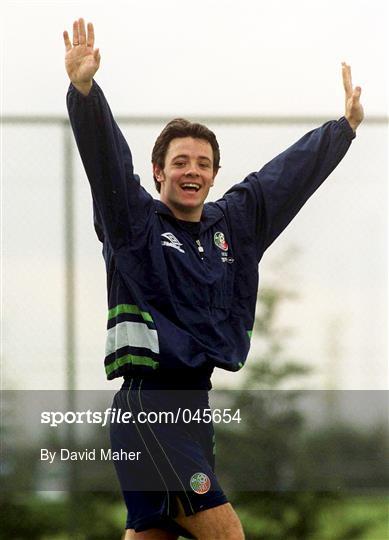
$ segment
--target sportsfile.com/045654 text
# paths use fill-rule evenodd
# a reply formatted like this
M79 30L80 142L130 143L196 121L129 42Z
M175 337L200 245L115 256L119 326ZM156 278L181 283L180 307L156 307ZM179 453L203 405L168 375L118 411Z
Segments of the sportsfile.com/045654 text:
M139 411L135 413L128 411L124 411L120 408L108 408L103 411L69 411L65 412L59 411L45 411L41 413L41 424L46 424L52 427L57 427L63 424L98 424L104 427L112 423L167 424L176 424L181 422L185 424L196 423L213 423L218 424L222 423L229 424L233 422L241 423L241 409L221 408L192 409L179 407L172 411Z

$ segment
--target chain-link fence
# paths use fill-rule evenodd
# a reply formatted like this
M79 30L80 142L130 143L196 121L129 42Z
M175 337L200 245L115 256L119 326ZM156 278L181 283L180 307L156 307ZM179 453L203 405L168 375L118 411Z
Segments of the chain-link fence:
M91 200L87 181L67 120L60 118L5 117L2 121L2 147L3 303L3 385L15 389L62 388L106 388L103 365L106 309L105 275L100 246L93 229ZM386 310L388 137L388 122L384 117L365 120L347 156L265 256L261 268L261 283L274 282L297 293L298 298L284 307L278 321L295 331L289 340L291 354L315 366L316 373L309 383L311 388L385 388L387 316ZM221 169L210 197L214 200L252 171L256 170L311 129L328 119L321 118L198 118L216 132L221 149ZM157 197L152 179L150 157L154 141L168 118L126 118L117 119L131 147L136 171L141 177L144 186ZM239 381L238 375L217 372L214 379L216 386L229 386ZM255 361L256 341L254 337L250 361ZM297 248L298 254L291 256L290 247Z

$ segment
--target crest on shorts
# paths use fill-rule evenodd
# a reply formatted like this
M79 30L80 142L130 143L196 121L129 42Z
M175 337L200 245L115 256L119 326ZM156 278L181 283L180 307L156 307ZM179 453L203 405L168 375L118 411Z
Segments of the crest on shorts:
M204 494L208 492L210 488L211 484L209 477L204 473L199 472L194 474L193 474L190 480L190 485L193 491L198 494Z
M224 233L219 231L214 234L214 241L215 245L224 251L227 251L228 249L228 244L225 239Z

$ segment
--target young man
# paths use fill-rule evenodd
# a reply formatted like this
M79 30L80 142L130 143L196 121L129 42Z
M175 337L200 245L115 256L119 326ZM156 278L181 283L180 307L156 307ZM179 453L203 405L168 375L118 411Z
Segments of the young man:
M112 115L102 92L93 79L100 62L99 50L94 48L94 28L80 19L73 24L73 43L65 30L66 67L71 83L67 98L71 123L92 191L96 232L101 241L107 269L109 314L105 366L108 379L124 377L123 390L115 397L115 406L131 411L135 418L147 411L178 410L183 403L192 412L207 410L211 375L215 366L235 372L242 367L247 356L254 319L258 282L258 264L265 251L345 155L363 117L359 88L352 89L350 66L342 66L346 99L345 116L312 131L261 169L233 187L217 202L204 204L219 167L219 148L215 135L204 126L177 119L168 124L156 141L152 156L154 178L161 200L154 200L140 185L138 176L134 174L130 150ZM209 422L186 424L182 420L170 425L136 422L123 429L113 425L111 434L113 448L139 450L143 457L135 464L119 463L117 468L128 510L126 539L176 539L180 533L189 538L235 540L245 538L239 519L223 493L214 474L213 429Z

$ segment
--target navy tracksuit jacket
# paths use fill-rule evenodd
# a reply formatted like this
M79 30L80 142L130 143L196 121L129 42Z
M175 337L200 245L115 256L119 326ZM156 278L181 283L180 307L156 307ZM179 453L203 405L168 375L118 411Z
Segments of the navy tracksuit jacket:
M108 330L105 359L107 379L134 374L183 377L203 374L208 381L214 366L235 372L242 367L247 357L254 320L258 285L258 264L264 252L283 230L345 155L355 135L346 119L328 122L307 134L257 172L251 173L240 183L234 186L218 201L205 204L198 239L181 226L167 206L155 199L141 187L138 175L134 174L131 152L112 114L101 89L95 82L87 98L71 85L66 97L71 124L92 191L96 232L102 242L107 274L108 300Z

